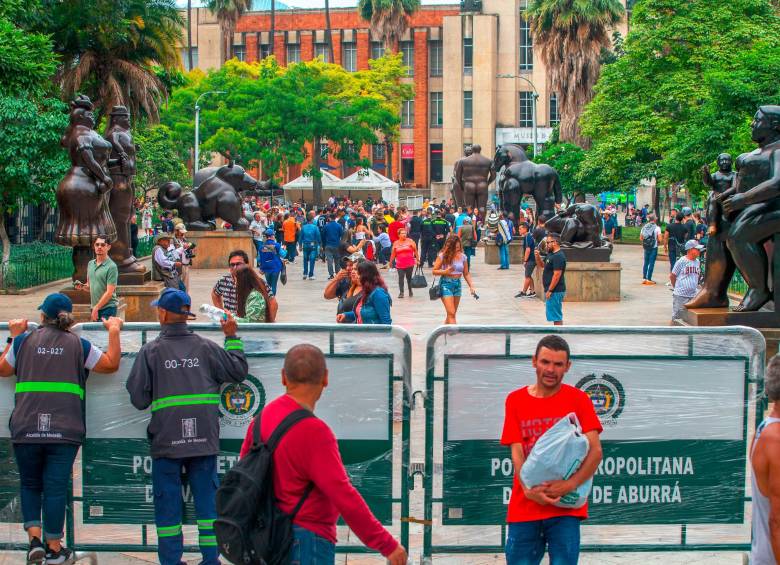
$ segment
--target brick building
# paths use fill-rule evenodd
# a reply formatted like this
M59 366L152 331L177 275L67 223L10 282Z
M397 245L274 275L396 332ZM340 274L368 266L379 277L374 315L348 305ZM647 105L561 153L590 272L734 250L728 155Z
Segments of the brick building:
M522 16L528 0L483 0L481 4L470 1L448 5L425 5L411 17L408 30L398 46L410 71L407 81L414 85L415 99L402 103L400 140L393 152L392 176L406 185L444 190L450 179L454 161L462 156L464 146L479 143L485 156L492 156L498 143L511 142L529 145L533 142L534 107L539 143L546 141L559 118L555 93L550 91L546 70L534 52L529 26ZM236 57L250 62L266 56L272 40L277 59L284 64L309 60L321 55L327 62L329 56L326 40L324 10L281 9L277 1L274 38L270 37L270 13L265 9L267 0L240 18L234 40ZM384 46L353 7L330 10L334 60L349 70L366 69L370 58L381 56ZM220 65L219 25L211 13L202 8L193 11L192 31L197 60L194 65L204 69L214 68ZM374 168L385 175L385 147L381 144L363 150L362 156L370 158ZM346 169L330 155L323 155L323 161L340 177L354 171ZM298 177L301 167L294 167L288 173L288 179ZM626 26L624 21L617 30L626 35Z

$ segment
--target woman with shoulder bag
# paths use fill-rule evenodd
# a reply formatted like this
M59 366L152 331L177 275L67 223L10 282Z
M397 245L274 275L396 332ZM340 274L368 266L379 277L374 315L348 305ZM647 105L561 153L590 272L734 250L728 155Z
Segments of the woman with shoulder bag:
M437 258L432 271L434 276L440 276L440 297L446 312L445 324L457 324L456 315L462 293L462 285L461 278L465 279L473 296L477 296L469 271L467 258L463 251L461 240L457 235L451 234L447 239L441 252Z

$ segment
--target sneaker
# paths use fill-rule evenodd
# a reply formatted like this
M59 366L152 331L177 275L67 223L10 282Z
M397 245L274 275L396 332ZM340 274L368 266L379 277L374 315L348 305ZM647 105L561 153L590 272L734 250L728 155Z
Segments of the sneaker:
M69 565L74 563L74 555L73 551L63 546L62 546L59 551L55 552L49 549L46 554L46 565Z
M412 298L414 296L412 291L410 289L409 293L409 297Z
M524 292L522 291L518 293L513 297L518 298L522 298L526 296L527 294Z
M316 280L315 276L311 275L313 276L309 276L309 280Z
M334 279L334 275L329 275L328 279L326 280L330 280Z
M645 284L649 286L656 285L657 283L651 280L647 280L647 282ZM670 287L670 284L669 285Z
M27 553L27 565L43 565L46 560L46 550L38 537L33 537L30 542L29 549Z
M401 299L399 298L404 298L404 294L402 291L400 294L399 292L398 298Z
M308 278L308 276L307 275L303 275L303 280L307 280Z
M527 293L526 293L525 297L528 298L535 298L537 295L535 291L531 291Z

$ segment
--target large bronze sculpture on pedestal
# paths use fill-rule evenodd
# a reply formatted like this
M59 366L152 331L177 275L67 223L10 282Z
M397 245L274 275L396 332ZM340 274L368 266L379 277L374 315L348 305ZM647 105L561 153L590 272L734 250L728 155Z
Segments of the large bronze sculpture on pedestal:
M108 168L112 145L95 131L94 106L88 97L80 95L70 105L70 124L61 139L61 145L67 149L72 166L57 188L56 197L59 210L59 220L55 234L55 243L73 247L74 280L86 281L87 264L92 255L92 245L98 235L107 236L112 242L116 237L116 229L109 210L107 194L114 185Z
M713 190L716 182L721 185L722 193L713 195L713 200L722 206L723 215L708 243L707 269L716 271L705 284L701 292L686 305L689 309L725 306L722 293L729 283L735 267L739 269L749 288L740 304L732 309L736 312L757 312L773 298L769 285L771 264L778 261L778 257L770 257L765 246L780 232L780 106L761 106L752 121L752 139L760 146L757 150L740 155L737 160L737 175L733 185L726 189L728 171L720 171L723 175L713 179ZM774 249L772 256L780 250Z
M506 144L498 147L493 162L494 171L499 171L503 168L497 187L502 209L508 214L511 213L518 218L523 196L527 194L532 196L535 200L537 214L544 214L549 220L556 212L556 205L562 204L562 190L557 171L548 165L544 164L536 164L529 160L525 152L520 146L513 144Z
M456 206L461 207L465 207L465 201L463 188L459 181L462 174L462 164L463 158L462 158L455 162L453 169L452 184L452 196L456 203ZM464 158L471 156L473 152L472 150L472 146L467 146L464 150Z
M495 173L490 160L481 154L481 146L476 144L471 147L472 154L457 161L455 173L455 181L463 192L463 206L478 209L481 217L485 217L485 210L488 198L488 188L495 178Z
M118 234L111 246L111 258L117 265L120 273L146 273L146 267L137 261L133 254L130 242L130 228L131 218L135 212L133 178L136 172L136 149L130 130L130 114L125 106L115 106L110 113L105 138L112 146L109 168L114 187L108 194L110 211Z

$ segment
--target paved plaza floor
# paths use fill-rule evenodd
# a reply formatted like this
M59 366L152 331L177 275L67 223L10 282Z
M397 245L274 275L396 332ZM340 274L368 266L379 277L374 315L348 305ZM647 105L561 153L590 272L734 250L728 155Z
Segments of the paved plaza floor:
M640 246L617 245L612 258L622 264L621 301L608 303L564 303L564 320L567 325L624 326L669 325L673 293L663 284L668 280L669 266L665 259L659 259L656 266L656 286L643 286L641 272L642 250ZM472 273L480 300L464 295L458 314L458 322L462 324L546 325L543 303L538 299L514 299L522 283L522 267L513 265L508 271L497 270L497 266L484 264L482 248L472 264ZM425 380L424 354L426 337L444 321L444 311L440 301L429 301L427 290L418 291L413 298L398 299L397 276L395 272L383 271L393 302L392 313L393 321L408 331L412 338L413 362L413 389L423 389ZM279 310L277 321L289 323L335 323L336 302L321 298L328 274L324 263L318 262L315 269L316 280L302 280L301 260L288 267L289 282L278 290ZM737 553L651 553L621 554L604 553L584 554L579 562L586 564L662 563L667 564L712 564L743 563L742 555ZM37 318L36 307L47 293L55 291L58 287L52 286L27 295L13 296L0 296L0 320L21 317ZM210 291L217 279L228 270L226 264L224 270L195 270L191 276L191 292L194 306L210 302ZM99 563L113 565L136 565L156 561L154 554L99 554ZM503 563L503 556L444 557L435 560L441 563ZM339 556L337 563L381 563L382 559L360 556ZM21 553L0 553L0 564L21 562ZM414 555L419 560L420 542L418 527L412 527ZM188 563L198 563L197 556L189 556ZM429 282L431 278L430 270L425 269ZM0 534L8 531L0 527ZM208 321L199 315L199 321Z

